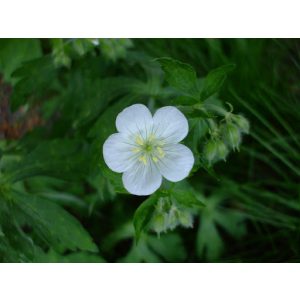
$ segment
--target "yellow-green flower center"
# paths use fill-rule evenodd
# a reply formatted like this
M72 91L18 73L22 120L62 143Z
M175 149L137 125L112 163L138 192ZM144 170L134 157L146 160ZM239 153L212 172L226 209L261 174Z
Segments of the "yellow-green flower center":
M157 139L152 133L149 137L145 138L140 134L137 134L135 137L134 142L135 140L136 147L132 148L132 152L136 153L139 161L146 165L152 160L155 164L165 156L165 152L163 148L164 143L161 140Z

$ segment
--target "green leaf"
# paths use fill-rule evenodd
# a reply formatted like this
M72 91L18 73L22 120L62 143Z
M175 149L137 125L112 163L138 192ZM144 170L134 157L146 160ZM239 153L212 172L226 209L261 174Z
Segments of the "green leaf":
M87 231L83 227L78 220L63 209L58 205L44 198L34 195L24 194L13 190L12 195L14 203L26 217L25 222L32 227L33 231L50 246L60 252L62 252L68 249L74 251L78 250L96 252L98 251L97 247L93 242L91 237Z
M139 243L134 243L134 229L131 223L126 223L121 226L117 227L116 231L111 232L106 238L101 246L105 252L110 253L113 251L117 244L129 239L133 240L131 246L126 255L120 258L117 262L160 262L164 261L169 262L181 262L185 260L187 256L187 253L182 239L178 233L167 233L158 238L154 235L145 234L141 236Z
M9 164L3 167L4 178L8 181L12 182L16 182L30 177L42 175L56 177L69 180L82 179L88 172L88 155L89 157L88 149L77 140L59 139L50 141L42 142L28 154L25 154Z
M204 81L200 96L200 98L202 101L208 98L219 91L223 84L229 72L230 72L235 68L235 64L228 64L223 66L222 66L213 70L209 72Z
M93 120L114 100L119 98L133 90L140 82L135 79L124 77L116 77L92 80L86 78L81 74L77 74L79 75L76 81L72 77L69 88L65 96L65 101L68 105L66 111L71 111L75 109L75 114L72 118L74 128L78 128ZM77 101L77 105L73 105L75 100ZM76 89L74 89L74 85L78 85Z
M139 206L135 213L133 218L133 222L135 230L136 241L139 241L141 234L147 227L152 217L155 210L155 207L159 199L159 195L160 194L156 193L152 195Z
M42 250L36 246L30 236L26 235L23 231L20 224L20 216L18 216L15 209L11 209L5 212L3 210L3 204L4 203L0 204L0 219L2 231L0 235L0 262L32 262L35 255L36 255ZM6 203L5 198L0 201Z
M205 135L208 131L208 125L206 119L199 117L197 118L189 118L189 134L185 140L185 145L186 145L191 149L194 154L195 155L198 151L199 153L199 146Z
M226 197L226 191L221 190L211 196L205 201L206 205L204 209L201 211L199 228L197 235L197 253L200 258L203 258L209 261L213 261L219 258L223 252L224 244L221 233L218 228L219 227L223 228L231 236L236 239L240 238L246 233L246 229L243 215L236 210L223 207Z
M36 257L34 261L40 263L102 263L106 261L101 257L87 252L79 252L73 253L66 255L62 255L58 253L51 249L48 253L44 253Z
M158 238L155 236L148 235L142 237L138 245L133 244L132 247L125 257L122 258L118 261L123 262L147 262L151 263L162 262L182 262L187 258L187 254L182 238L178 234L174 233L168 233Z
M187 190L173 190L171 194L179 205L188 208L198 208L202 209L205 205L200 199L195 196L195 192Z
M40 57L42 53L39 39L2 39L0 42L0 73L4 73L4 80L13 83L17 81L11 77L12 73L24 63L24 62Z
M201 218L200 222L197 239L197 253L200 258L203 258L209 261L213 261L219 258L222 253L224 247L224 243L212 218L207 215L205 215Z
M11 100L12 107L14 110L21 105L45 102L45 100L49 98L49 94L52 94L58 90L59 86L57 74L58 74L53 62L52 57L49 55L34 59L24 63L15 70L12 74L12 76L17 83L15 84L12 95Z
M199 95L198 88L197 76L195 70L189 65L173 59L169 58L160 58L156 60L160 63L165 74L165 78L169 85L175 88L184 94L189 96L198 98Z

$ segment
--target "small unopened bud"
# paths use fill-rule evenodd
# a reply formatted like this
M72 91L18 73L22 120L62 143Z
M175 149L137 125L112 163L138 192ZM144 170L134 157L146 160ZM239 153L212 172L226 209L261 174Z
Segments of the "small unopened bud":
M172 206L169 212L168 217L167 228L172 230L177 227L178 223L179 213L179 211L176 206Z
M152 219L152 229L158 234L162 233L160 232L165 232L167 228L167 215L164 213L158 213L154 215Z
M227 147L224 143L224 142L218 139L216 140L212 140L208 141L204 148L204 156L207 161L208 161L209 165L210 165L220 160L224 160L225 161L229 151Z
M233 115L232 118L235 123L238 127L242 133L244 133L248 134L250 129L250 124L249 122L244 116L240 115Z
M218 160L222 160L226 161L226 158L229 152L229 151L227 147L224 143L223 141L219 140L217 142L217 148Z
M238 127L235 125L231 123L227 123L227 124L222 126L222 135L224 140L227 145L231 147L235 150L235 149L239 150L239 146L241 142L241 133Z
M211 165L215 160L217 156L217 148L216 141L214 140L209 140L205 145L204 147L203 154L206 161L208 161L209 165Z
M193 227L193 218L191 213L187 211L180 211L179 214L179 221L181 225L187 228L189 228Z

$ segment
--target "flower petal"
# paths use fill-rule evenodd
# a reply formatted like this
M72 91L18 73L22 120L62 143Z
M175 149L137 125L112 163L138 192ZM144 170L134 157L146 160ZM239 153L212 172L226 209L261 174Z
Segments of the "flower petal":
M164 177L170 181L175 182L182 180L188 176L194 164L194 157L192 151L187 147L181 144L175 144L173 145L168 145L163 148L165 156L158 161L157 165L161 173Z
M116 121L116 126L118 131L121 132L125 133L134 134L138 132L146 131L146 132L152 128L153 120L151 113L147 107L145 105L141 104L135 104L126 108L121 112L118 115Z
M140 196L144 196L149 195L155 192L160 186L162 182L162 177L157 168L149 159L146 166L142 162L137 162L134 166L125 172L124 172L122 177L124 186L130 193L136 195Z
M163 139L167 143L177 143L184 139L188 133L188 122L185 116L176 108L172 106L167 106L157 110L153 117L155 135Z
M129 168L135 162L134 158L134 154L131 149L135 146L130 143L130 141L120 133L116 133L109 136L109 137L105 142L103 146L103 154L104 160L108 167L112 170L119 173L123 172Z

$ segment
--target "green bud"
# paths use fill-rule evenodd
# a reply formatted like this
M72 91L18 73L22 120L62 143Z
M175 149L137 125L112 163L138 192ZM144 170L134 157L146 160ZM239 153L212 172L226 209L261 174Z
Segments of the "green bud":
M186 211L179 211L179 221L181 225L187 228L192 228L193 226L193 218L191 213L185 210Z
M204 158L209 164L210 165L215 161L218 154L217 151L217 145L215 140L210 140L205 144L203 152Z
M229 152L229 151L227 147L224 143L223 141L219 140L215 143L217 143L217 152L218 160L222 160L226 161L226 158Z
M231 123L226 123L228 124L223 125L221 129L223 138L226 144L235 150L235 149L239 150L239 146L241 142L241 133L238 127L235 125Z
M216 162L220 160L224 160L225 161L229 151L227 147L224 143L224 142L218 139L219 140L212 140L208 141L204 148L204 158L208 161L209 165Z
M152 228L157 234L161 234L159 233L166 231L167 227L167 215L164 213L158 213L154 215L151 222L152 226Z
M235 123L238 127L242 133L244 133L248 134L250 129L250 124L249 122L244 116L240 115L233 115L232 118Z
M170 210L168 215L167 228L172 230L177 227L178 223L179 213L179 211L176 206L172 206Z

